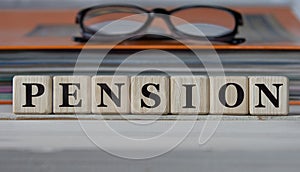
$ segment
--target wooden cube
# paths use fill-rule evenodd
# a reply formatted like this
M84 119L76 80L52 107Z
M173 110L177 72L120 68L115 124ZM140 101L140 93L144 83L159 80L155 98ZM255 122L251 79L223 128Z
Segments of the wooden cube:
M166 76L135 76L131 77L131 112L134 114L164 114L169 113L169 78Z
M241 115L248 114L248 79L247 77L239 76L227 76L225 77L219 76L215 77L210 77L210 113L213 114L234 114Z
M287 115L289 111L289 84L288 79L287 77L279 76L267 76L263 77L253 76L254 77L249 77L250 97L250 103L249 107L250 111L250 114L255 115Z
M130 89L129 91L130 86L130 82L129 77L125 76L93 76L92 79L92 113L100 113L100 114L104 113L108 114L125 113L129 113L130 111Z
M56 113L69 113L73 114L78 113L90 113L91 111L90 106L91 108L91 98L90 89L91 91L90 82L90 77L88 76L55 76L53 79L53 112Z
M50 76L15 76L13 79L13 113L34 114L47 114L52 112L52 80Z
M174 114L208 114L209 108L209 82L208 77L204 76L171 76L170 79L170 99L171 113Z

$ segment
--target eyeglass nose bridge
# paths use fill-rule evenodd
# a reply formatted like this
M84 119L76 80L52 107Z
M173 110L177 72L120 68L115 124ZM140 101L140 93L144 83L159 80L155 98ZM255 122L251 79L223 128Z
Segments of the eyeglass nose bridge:
M151 10L150 13L159 14L169 15L171 13L165 9L161 8L155 8Z
M156 9L152 9L149 13L152 20L157 17L164 19L166 22L169 18L170 12L162 8L154 8Z
M175 29L176 30L173 25L171 21L170 20L170 16L172 14L168 11L162 8L156 8L152 9L149 13L150 15L150 19L147 23L148 26L151 25L151 24L155 18L159 18L163 19L165 23L172 33L175 33Z

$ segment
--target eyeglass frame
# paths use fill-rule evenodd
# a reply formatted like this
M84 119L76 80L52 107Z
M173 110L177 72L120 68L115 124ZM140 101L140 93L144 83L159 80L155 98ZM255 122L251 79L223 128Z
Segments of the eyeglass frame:
M80 10L77 14L75 24L79 24L81 31L82 37L74 37L74 41L81 42L85 42L90 39L93 35L97 33L96 36L109 37L110 40L112 36L113 37L118 37L122 36L130 37L145 32L149 27L153 20L157 17L161 17L166 23L170 31L181 38L187 38L200 40L202 39L217 42L223 42L236 45L245 42L246 38L234 38L238 33L238 27L243 25L242 15L238 12L228 8L220 6L198 5L191 5L175 8L171 10L167 10L163 8L155 8L151 10L147 10L138 6L133 5L129 5L123 4L125 5L98 5L90 7ZM235 25L232 31L219 36L201 36L191 35L183 32L177 29L176 28L171 21L169 16L178 11L184 10L190 8L208 8L220 10L225 11L231 14L235 20ZM115 7L126 8L130 8L138 10L147 14L147 19L145 23L141 27L135 31L127 34L122 34L110 35L98 33L91 29L85 27L83 22L85 16L88 12L96 9L105 8L113 8ZM136 13L139 14L144 14L142 13ZM164 14L160 16L160 14Z

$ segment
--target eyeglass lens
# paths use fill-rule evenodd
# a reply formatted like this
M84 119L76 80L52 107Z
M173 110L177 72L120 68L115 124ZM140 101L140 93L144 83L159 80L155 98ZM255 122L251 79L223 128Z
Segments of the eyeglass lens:
M84 27L95 32L106 35L119 35L132 33L138 30L144 25L148 18L147 14L139 10L132 8L121 7L115 8L108 7L104 8L101 8L92 10L87 13L83 21Z
M175 12L170 16L172 24L174 25L176 29L183 33L195 36L198 36L197 32L193 29L197 29L199 30L206 36L218 36L223 35L230 32L234 29L235 25L235 20L234 16L230 13L226 11L221 10L212 8L206 8L200 7L202 8L191 8L180 10L176 12ZM183 20L179 20L176 18L179 18ZM194 26L195 27L190 27L190 25ZM184 21L186 22L181 22Z

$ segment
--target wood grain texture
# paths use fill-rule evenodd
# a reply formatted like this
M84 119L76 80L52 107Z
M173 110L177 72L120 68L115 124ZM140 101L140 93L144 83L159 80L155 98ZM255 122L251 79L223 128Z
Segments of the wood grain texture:
M128 76L93 76L92 79L92 113L104 113L108 114L125 113L129 113L130 111L130 81ZM109 88L112 93L110 97L106 91L99 86L102 84L106 84Z
M171 76L170 79L170 102L171 113L174 114L208 114L209 108L209 82L208 77L204 76Z
M243 76L228 76L224 77L222 76L219 76L215 77L210 77L210 113L213 114L229 114L244 115L248 114L248 78ZM239 102L238 95L243 95L243 99L241 99L240 103L237 102ZM238 93L238 87L239 86L242 90L243 91ZM223 93L225 94L220 93L222 87L225 89ZM225 101L224 99L220 99L220 95L224 95ZM227 84L228 86L226 87L223 86ZM239 85L235 86L234 84L235 84ZM227 104L227 106L224 105Z
M17 114L21 113L22 114L48 114L52 112L52 80L50 76L15 76L13 79L13 112ZM22 84L41 84L44 88L44 89L43 93L39 96L33 97L31 98L33 107L23 107L26 103L26 87ZM34 85L33 85L29 88L32 88L32 94L30 95L38 95L38 87Z
M131 112L134 114L165 114L169 113L169 78L166 76L135 76L131 77ZM142 88L148 84L152 84L154 85L149 85L146 89L149 94L150 93L148 97L144 97L147 93L143 93ZM144 102L148 107L142 107L142 102ZM159 96L159 100L155 99Z
M253 115L287 115L289 112L289 82L287 77L281 76L260 76L262 77L252 76L254 77L249 77L249 88L250 100L249 104L250 114ZM278 107L276 107L276 102L275 105L274 105L262 90L261 92L257 84L264 84L268 89L274 97L276 99L278 99ZM261 93L261 101L260 103L259 97ZM263 107L259 105L263 105L265 107ZM273 84L278 84L280 85L275 85ZM278 92L278 97L277 95Z
M73 114L78 113L90 113L91 111L91 102L90 104L91 99L90 90L91 90L90 83L90 77L88 76L54 76L53 79L53 112L56 113L69 113ZM70 107L62 106L63 104L63 88L62 84L72 84L68 86L68 92L69 96L67 96L68 104L72 106Z

